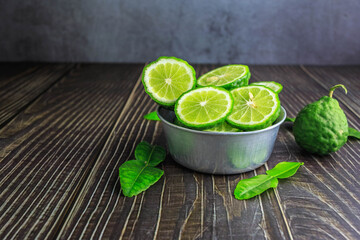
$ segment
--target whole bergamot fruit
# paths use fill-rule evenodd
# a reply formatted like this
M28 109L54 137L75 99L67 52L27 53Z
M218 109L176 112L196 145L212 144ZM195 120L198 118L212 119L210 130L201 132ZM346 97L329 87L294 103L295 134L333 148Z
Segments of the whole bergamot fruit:
M294 123L293 131L297 144L309 152L324 155L338 150L346 143L348 136L348 124L347 119L337 100L332 97L334 90L339 87L344 88L346 94L347 91L344 85L339 84L331 88L330 91L329 96L325 96L314 102L304 107L298 114Z

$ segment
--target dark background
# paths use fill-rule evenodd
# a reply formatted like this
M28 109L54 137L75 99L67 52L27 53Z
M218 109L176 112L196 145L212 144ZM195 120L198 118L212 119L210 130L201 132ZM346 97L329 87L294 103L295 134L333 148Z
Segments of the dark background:
M25 1L15 0L8 1L0 0L0 61L103 62L145 62L163 55L170 55L182 58L194 63L235 63L258 64L360 64L360 1L356 0L337 1L333 0L282 0L272 1L260 0L250 1L228 0L185 0L177 1L155 0L148 1L134 0L83 0L75 1L71 0L59 1L29 0Z

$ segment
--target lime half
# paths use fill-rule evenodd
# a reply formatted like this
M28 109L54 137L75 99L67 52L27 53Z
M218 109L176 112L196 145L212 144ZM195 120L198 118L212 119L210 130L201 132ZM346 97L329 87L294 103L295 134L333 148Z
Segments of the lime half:
M235 128L227 123L228 122L224 121L220 123L219 123L212 127L205 129L204 130L204 131L215 132L240 132L241 130L237 128Z
M215 132L240 132L241 130L232 126L225 121L222 122L217 124L211 127L203 129L201 129L202 131ZM188 127L182 123L176 118L174 120L174 124L183 127Z
M186 127L183 123L179 121L177 117L175 117L174 122L175 125L183 127Z
M231 90L231 93L234 99L234 108L231 114L227 117L227 121L232 125L241 129L251 131L265 128L271 125L275 121L278 116L280 107L280 102L278 96L278 94L266 87L262 86L255 86L251 85Z
M253 85L258 85L267 87L273 90L274 92L279 93L282 91L283 87L281 84L273 81L264 81L262 82L255 82L250 84Z
M204 87L205 86L216 86L225 88L230 89L248 85L251 74L250 74L248 66L244 65L227 65L213 70L199 77L197 81L198 86Z
M144 68L142 76L142 80L145 90L150 96L153 100L162 105L166 106L170 106L174 105L177 99L185 92L195 87L196 83L196 79L195 70L186 61L173 57L160 57L155 61L149 64Z
M192 90L182 95L178 100L175 105L175 113L179 121L188 127L201 128L212 126L225 120L225 119L230 113L233 107L233 99L230 93L224 89L219 88L215 87L205 87Z

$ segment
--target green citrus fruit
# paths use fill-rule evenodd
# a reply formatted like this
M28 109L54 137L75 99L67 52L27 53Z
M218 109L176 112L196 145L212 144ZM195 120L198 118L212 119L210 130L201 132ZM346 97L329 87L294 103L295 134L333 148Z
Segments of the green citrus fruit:
M328 154L336 151L342 147L346 143L348 135L348 124L347 119L337 100L332 98L333 91L339 87L343 87L347 93L347 89L342 85L340 84L331 88L329 96L325 96L314 102L306 106L298 113L293 126L293 131L296 141L301 147L310 152L322 155Z
M179 121L177 117L175 117L174 122L175 125L183 127L186 127L186 125L185 125Z
M244 65L238 65L229 65L218 68L215 69L199 77L197 81L197 85L201 87L208 86L215 86L222 87L226 89L230 89L248 85L249 80L251 75L248 66Z
M255 82L250 84L253 85L259 85L267 87L271 89L275 92L279 94L282 91L283 87L281 84L273 81L264 81L262 82Z
M221 122L223 123L219 123L214 126L203 130L203 131L214 132L240 132L241 130L230 125L225 121Z
M142 80L145 90L153 100L160 104L164 106L173 106L178 98L185 92L189 90L194 88L196 84L196 79L195 70L186 61L173 57L160 57L155 61L149 64L144 68L142 76Z
M244 130L251 131L265 128L269 126L276 120L280 113L280 102L277 93L266 87L262 86L249 85L244 87L237 88L232 90L231 93L234 99L234 107L232 113L226 118L227 122L234 126Z
M237 128L235 128L230 125L225 121L222 122L217 124L211 127L203 129L201 129L202 131L217 132L240 132L241 130ZM182 123L176 118L174 120L174 124L183 127L188 127Z
M221 122L229 115L233 107L233 98L227 90L221 88L215 87L205 87L191 90L183 94L178 100L175 105L175 113L179 121L188 127L201 128L209 127Z

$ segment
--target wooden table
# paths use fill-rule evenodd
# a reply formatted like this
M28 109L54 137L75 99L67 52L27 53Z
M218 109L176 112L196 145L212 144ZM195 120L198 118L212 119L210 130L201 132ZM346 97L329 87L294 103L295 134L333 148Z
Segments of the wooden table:
M161 167L165 172L164 177L147 191L133 198L127 198L121 195L117 168L125 161L134 158L134 147L143 140L165 146L161 123L144 120L142 116L155 109L156 105L145 93L140 78L143 64L65 64L1 63L0 71L0 239L52 238L69 239L223 239L360 239L360 141L352 139L336 153L322 157L306 153L297 146L291 131L291 123L286 123L281 127L273 153L268 163L254 171L239 175L217 176L198 173L177 165L169 155ZM330 87L340 82L347 86L349 92L346 96L340 88L334 94L347 115L350 126L360 129L360 66L326 67L286 66L250 66L253 81L277 81L285 86L280 98L290 117L294 117L303 106L327 94ZM282 161L301 161L305 163L294 177L280 181L278 187L250 200L238 201L233 196L233 191L238 181L264 172ZM211 65L194 65L199 75L217 66Z

